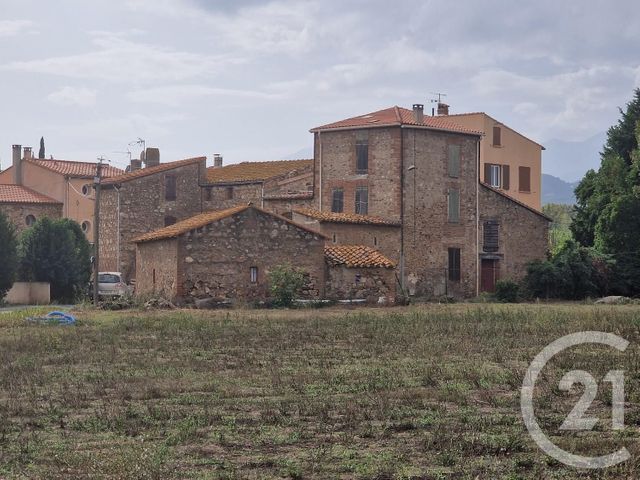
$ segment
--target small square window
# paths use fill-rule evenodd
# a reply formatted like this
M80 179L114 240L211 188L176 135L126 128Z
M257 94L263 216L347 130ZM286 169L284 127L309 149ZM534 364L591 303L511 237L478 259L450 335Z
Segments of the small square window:
M355 282L356 284L360 284L361 282L361 274L355 274Z
M258 267L252 266L254 267L250 267L250 279L251 283L257 283L258 281Z

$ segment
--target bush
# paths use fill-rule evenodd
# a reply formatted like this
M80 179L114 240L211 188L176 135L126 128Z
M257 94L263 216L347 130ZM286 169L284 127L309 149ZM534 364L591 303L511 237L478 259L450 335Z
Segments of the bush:
M2 212L0 212L0 303L11 288L14 282L18 265L17 256L17 241L14 226Z
M508 303L515 303L518 301L520 294L520 289L519 284L511 280L497 280L495 288L495 297L499 302Z
M276 266L268 272L269 282L269 289L275 301L275 305L283 307L288 307L292 305L294 299L304 284L304 275L302 271L288 264Z

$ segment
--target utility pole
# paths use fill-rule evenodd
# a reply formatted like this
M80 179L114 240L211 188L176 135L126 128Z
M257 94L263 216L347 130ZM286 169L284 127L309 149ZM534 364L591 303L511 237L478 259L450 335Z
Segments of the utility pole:
M94 179L95 198L94 211L94 263L93 296L93 304L97 307L99 302L98 295L99 271L99 231L100 209L100 199L101 185L102 169L104 158L104 157L98 157L98 162L96 165L96 175Z

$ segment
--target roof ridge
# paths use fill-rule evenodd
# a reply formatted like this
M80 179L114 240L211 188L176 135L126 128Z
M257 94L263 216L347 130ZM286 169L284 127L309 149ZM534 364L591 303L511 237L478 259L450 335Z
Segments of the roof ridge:
M107 178L103 182L104 185L110 185L128 181L172 169L185 165L202 161L203 159L206 163L206 156L200 156L198 157L193 157L160 164L149 167L139 169L132 172L125 172L120 175Z
M394 112L396 116L397 121L401 124L403 123L399 109L399 108L396 104L394 107Z

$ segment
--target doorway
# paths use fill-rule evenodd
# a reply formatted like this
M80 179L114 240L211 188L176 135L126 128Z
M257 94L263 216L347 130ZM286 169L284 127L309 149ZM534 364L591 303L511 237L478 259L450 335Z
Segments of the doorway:
M480 290L483 292L487 292L491 293L495 292L495 284L498 279L499 275L499 265L498 260L494 259L481 259L481 281Z

